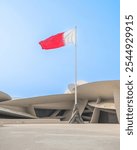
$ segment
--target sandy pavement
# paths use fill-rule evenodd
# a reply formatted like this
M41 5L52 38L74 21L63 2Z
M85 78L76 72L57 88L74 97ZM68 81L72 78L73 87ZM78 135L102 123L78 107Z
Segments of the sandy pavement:
M0 150L118 150L120 149L119 126L118 124L11 124L13 125L7 124L9 125L0 126Z

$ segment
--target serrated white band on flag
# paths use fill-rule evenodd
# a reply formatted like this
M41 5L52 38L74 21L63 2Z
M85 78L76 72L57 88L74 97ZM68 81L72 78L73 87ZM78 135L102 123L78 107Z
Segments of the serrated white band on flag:
M74 44L75 46L76 42L76 30L75 29L71 29L69 30L65 32L64 31L63 37L64 35L64 39L65 45L70 44Z
M42 49L47 50L58 48L59 48L68 44L74 44L75 46L76 42L76 29L72 29L65 32L62 32L55 35L51 36L50 37L45 39L45 40L39 42L40 46L41 44Z

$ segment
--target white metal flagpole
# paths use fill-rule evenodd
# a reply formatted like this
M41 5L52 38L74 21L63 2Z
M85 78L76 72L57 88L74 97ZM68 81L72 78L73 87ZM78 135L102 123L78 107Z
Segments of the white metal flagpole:
M82 118L81 117L80 112L79 114L78 104L77 106L78 102L77 89L77 28L75 25L75 50L74 54L75 52L74 61L75 65L74 63L74 68L75 82L75 100L74 107L72 113L72 115L69 121L69 123L84 123Z
M75 71L75 105L77 105L77 26L75 26L75 61L74 59L75 63L75 69L74 67Z

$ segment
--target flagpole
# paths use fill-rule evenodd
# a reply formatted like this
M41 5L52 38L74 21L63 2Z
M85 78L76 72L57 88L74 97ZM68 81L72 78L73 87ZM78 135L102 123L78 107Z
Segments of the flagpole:
M75 40L75 69L74 67L75 73L75 105L77 105L77 26L75 26L75 37L76 35Z
M84 123L84 122L79 112L78 104L77 89L77 26L75 26L75 47L74 56L75 54L74 59L74 68L75 82L75 100L74 107L72 111L72 115L69 121L69 123Z

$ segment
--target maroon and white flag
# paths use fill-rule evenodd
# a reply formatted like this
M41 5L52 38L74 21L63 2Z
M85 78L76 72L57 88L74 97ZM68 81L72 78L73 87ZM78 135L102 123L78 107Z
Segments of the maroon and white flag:
M68 44L74 44L75 46L76 40L76 33L75 29L72 29L65 32L62 32L55 35L51 36L48 38L44 40L39 42L40 46L41 44L42 49L47 50L49 50L62 47Z

